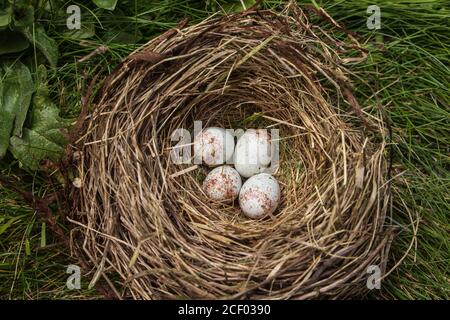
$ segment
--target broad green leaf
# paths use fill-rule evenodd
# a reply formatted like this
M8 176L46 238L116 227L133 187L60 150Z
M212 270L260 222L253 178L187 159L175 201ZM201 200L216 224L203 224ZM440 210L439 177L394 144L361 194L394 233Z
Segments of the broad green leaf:
M9 144L10 136L13 135L20 137L22 133L22 129L34 90L33 81L29 69L19 61L12 64L8 64L4 63L1 69L0 76L1 79L0 84L0 158L4 156Z
M104 9L111 10L111 11L115 9L117 2L117 0L93 0L93 1L97 6L98 7Z
M0 27L4 27L9 25L11 21L12 17L12 8L11 6L5 9L0 9Z
M33 25L34 21L34 9L32 5L30 5L16 4L15 7L12 18L13 18L14 26L15 27L17 28L30 27Z
M46 96L37 93L34 99L33 104L32 121L33 125L32 129L37 132L39 132L42 137L59 145L64 146L66 142L65 138L60 129L65 126L65 121L59 117L59 110L53 102Z
M45 0L43 4L44 9L50 13L52 13L52 14L63 7L64 7L64 10L68 4L63 2L64 1L56 0Z
M41 64L41 65L38 66L34 75L34 78L36 86L36 90L38 94L48 94L47 79L47 74L48 76L47 70L45 66Z
M6 29L4 30L0 30L0 55L4 54L20 52L28 48L29 46L29 42L22 34Z
M51 66L55 67L57 65L58 57L58 48L56 42L46 34L44 29L42 26L36 25L35 28L31 27L24 27L19 29L29 41L35 45L44 55L47 59Z
M10 150L14 157L18 159L22 165L32 170L37 170L42 160L47 158L55 162L59 160L64 150L63 147L45 138L42 134L31 129L24 129L24 133L22 138L20 138L13 136L10 141Z
M37 73L37 83L39 84L33 99L33 106L31 116L31 124L30 128L25 128L22 137L13 136L10 140L10 151L20 162L24 166L33 170L37 170L42 160L47 158L55 162L59 160L64 151L64 147L67 142L62 130L66 127L65 121L59 117L59 111L57 106L50 100L48 93L47 84L45 80L45 68L39 66Z

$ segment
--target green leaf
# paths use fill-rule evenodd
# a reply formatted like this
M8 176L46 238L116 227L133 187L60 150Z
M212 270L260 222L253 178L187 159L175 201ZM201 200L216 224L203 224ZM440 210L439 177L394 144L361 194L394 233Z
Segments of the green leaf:
M43 159L49 158L53 161L58 161L64 149L64 148L47 139L38 132L29 129L25 129L22 139L14 136L10 139L10 150L15 157L19 160L22 165L32 170L38 170L40 163Z
M12 218L5 223L1 225L0 226L0 235L2 235L13 223L23 217L21 216L17 216Z
M14 27L19 28L27 27L31 27L33 25L34 21L34 9L32 5L27 5L19 4L21 5L16 4L15 7L14 11L13 16Z
M64 35L65 36L72 39L79 40L90 38L94 36L95 34L95 26L93 22L88 22L84 21L81 26L81 27L78 31L77 29L71 30L67 30L67 28L65 28Z
M228 12L239 12L247 9L254 5L256 2L256 0L243 0L241 3L241 0L235 0L236 3L229 3L225 4L222 6L225 11Z
M21 52L29 47L29 41L21 34L8 29L0 30L0 55L5 54Z
M107 43L128 44L135 44L141 40L142 38L142 33L138 30L115 30L109 29L105 34L104 38Z
M320 8L320 7L315 0L311 0L312 3L315 8L319 10Z
M45 222L42 222L41 229L41 234L40 245L41 247L45 247L46 245L46 226Z
M24 27L18 29L22 34L42 52L47 59L51 66L55 67L57 65L58 57L58 48L56 43L54 39L50 38L45 32L44 28L40 25L36 25L33 32L33 27Z
M117 0L93 0L93 1L97 6L98 7L104 9L111 10L111 11L115 9L117 2Z
M8 147L11 135L21 136L23 126L34 90L33 81L29 69L19 61L12 64L8 64L4 63L0 71L0 77L3 81L0 81L0 159L4 156Z
M9 25L11 21L12 17L12 8L11 6L3 10L2 8L0 11L0 27L4 27Z
M61 146L64 146L66 142L65 138L60 129L65 126L65 122L59 115L59 110L56 106L48 97L47 93L40 92L38 91L35 96L33 103L32 121L33 125L32 129L46 139L55 143Z
M25 242L25 253L27 256L31 255L31 252L30 243L29 239L26 239Z
M37 170L42 160L47 158L55 162L59 161L64 151L64 147L67 141L63 133L63 129L67 124L63 119L59 117L59 109L49 98L47 86L45 79L45 68L40 66L37 73L38 77L37 82L39 85L33 99L33 106L31 116L31 127L24 129L22 137L13 136L10 140L10 151L20 162L24 166L32 170Z
M66 24L59 24L56 31L58 34L62 34L64 38L65 37L76 40L87 39L93 37L95 34L95 27L98 22L94 12L88 10L84 8L80 8L80 13L82 18L80 25L80 29L68 29ZM57 11L53 11L56 17L55 20L66 20L68 16L66 10L66 6Z

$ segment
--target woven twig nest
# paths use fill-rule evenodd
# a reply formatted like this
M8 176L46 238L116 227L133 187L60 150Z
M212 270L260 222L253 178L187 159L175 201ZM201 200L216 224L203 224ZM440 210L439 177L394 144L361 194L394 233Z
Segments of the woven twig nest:
M209 19L192 27L170 30L132 54L107 78L95 101L95 106L86 121L78 146L81 156L77 169L83 185L73 191L75 212L70 218L76 227L73 236L80 253L91 261L93 283L104 275L117 294L123 297L153 299L170 298L342 298L363 293L366 287L368 265L378 265L383 273L392 232L385 220L389 194L383 122L376 114L368 115L357 103L351 91L351 75L345 66L365 57L356 40L322 11L304 11L291 4L281 13L251 10L247 12ZM281 204L274 213L261 220L252 220L243 215L238 204L221 204L210 201L202 191L201 183L208 171L207 167L174 164L169 155L173 145L171 135L176 128L192 129L194 120L203 121L203 126L219 126L225 128L276 128L280 130L280 165L275 175L281 186Z

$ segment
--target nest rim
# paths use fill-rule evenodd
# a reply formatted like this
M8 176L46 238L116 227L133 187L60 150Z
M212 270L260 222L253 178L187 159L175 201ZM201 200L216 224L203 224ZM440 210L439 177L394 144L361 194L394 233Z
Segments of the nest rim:
M255 10L207 20L195 26L172 29L131 54L105 81L95 100L95 108L83 129L84 133L76 143L82 157L75 166L84 186L70 190L75 210L70 219L75 225L74 247L78 254L90 260L95 283L101 275L107 279L110 269L119 275L121 290L108 280L116 295L142 299L212 298L231 299L300 299L328 297L343 298L366 292L366 267L378 264L385 275L387 256L394 232L385 220L390 194L389 168L385 150L386 127L381 115L369 117L359 106L352 92L346 63L364 59L364 51L353 36L347 35L350 43L335 42L309 25L309 14L291 3L281 14ZM275 214L256 223L239 213L235 205L212 204L201 193L201 181L196 175L201 168L185 172L186 167L170 164L166 151L171 149L169 136L174 128L191 126L186 124L198 118L205 121L205 126L246 126L238 119L247 119L256 113L262 116L249 124L280 127L289 144L281 153L280 170L275 175L282 188L282 204ZM299 39L308 58L299 63L293 56ZM325 53L314 58L315 46L322 46ZM330 27L342 30L329 16ZM360 57L348 56L349 51L356 49ZM345 48L343 55L335 52L336 48ZM299 158L303 169L295 170ZM226 58L235 50L236 59ZM313 77L321 72L323 79Z

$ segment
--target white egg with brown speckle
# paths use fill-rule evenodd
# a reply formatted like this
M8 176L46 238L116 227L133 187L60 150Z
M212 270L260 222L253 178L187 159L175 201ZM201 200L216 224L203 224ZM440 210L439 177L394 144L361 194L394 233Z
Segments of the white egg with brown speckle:
M259 173L262 173L269 165L271 161L271 141L270 134L264 129L248 129L238 140L235 149L234 160L235 168L242 176L247 178Z
M230 166L226 165L225 166L221 166L214 169L207 175L203 183L202 187L207 196L211 199L217 201L232 202L238 197L242 184L241 178L238 172Z
M230 132L222 128L214 127L203 129L194 139L194 156L197 161L201 159L201 163L205 164L210 167L224 164L233 157L234 149L235 145L234 140L234 135Z
M260 173L249 178L242 186L239 196L239 203L242 210L246 216L255 219L260 219L274 212L279 205L280 197L280 188L278 182L272 175L265 173Z

